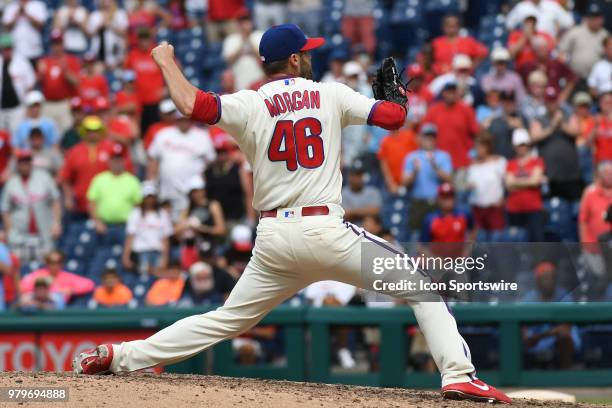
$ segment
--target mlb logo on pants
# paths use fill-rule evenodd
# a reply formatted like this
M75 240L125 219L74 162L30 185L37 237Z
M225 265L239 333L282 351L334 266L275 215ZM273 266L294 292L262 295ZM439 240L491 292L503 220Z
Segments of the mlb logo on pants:
M291 218L295 216L295 212L292 210L286 210L288 211L284 211L284 218Z

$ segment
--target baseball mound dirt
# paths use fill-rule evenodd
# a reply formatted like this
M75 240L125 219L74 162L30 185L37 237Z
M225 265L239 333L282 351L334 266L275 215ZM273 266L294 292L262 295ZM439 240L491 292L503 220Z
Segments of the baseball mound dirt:
M245 407L269 407L273 408L298 407L357 407L466 408L482 408L488 405L461 401L443 401L439 393L428 391L321 384L208 376L139 374L120 376L98 376L94 377L78 376L68 373L0 373L0 387L65 387L69 389L69 402L39 403L33 406L84 408L88 407L155 408L210 407L214 408ZM526 400L517 400L513 406L521 408L526 407L583 408L604 406L588 404L548 403ZM18 403L0 402L1 407L18 406ZM28 402L19 406L31 406Z

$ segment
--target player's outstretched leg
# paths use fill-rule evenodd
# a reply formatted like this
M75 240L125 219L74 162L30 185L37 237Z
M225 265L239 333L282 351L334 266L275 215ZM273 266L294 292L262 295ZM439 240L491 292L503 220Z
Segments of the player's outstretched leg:
M204 314L187 317L160 331L146 339L127 342L117 345L106 344L84 352L75 357L73 361L73 372L80 374L97 374L129 372L160 365L168 365L182 361L224 340L237 336L257 324L270 310L302 288L307 282L302 282L297 274L272 272L261 267L252 259L224 305L216 310Z
M476 378L468 346L459 333L455 319L441 297L437 299L427 296L431 301L423 302L423 292L415 296L415 291L395 291L382 293L407 300L413 310L421 330L425 337L433 358L442 376L442 396L448 399L466 399L481 402L511 403L511 399L493 387ZM372 285L367 283L362 270L362 242L376 247L382 257L396 254L389 244L380 238L366 232L362 229L349 223L344 223L344 233L337 234L335 248L320 249L320 251L335 251L334 256L330 259L340 259L328 273L330 279L339 280L372 291Z

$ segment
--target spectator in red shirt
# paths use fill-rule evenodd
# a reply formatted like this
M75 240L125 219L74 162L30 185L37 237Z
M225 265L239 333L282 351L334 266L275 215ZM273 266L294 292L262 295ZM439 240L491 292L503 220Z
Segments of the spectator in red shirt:
M452 257L465 256L469 247L466 243L473 242L476 235L472 218L471 213L456 208L455 191L450 183L442 183L438 189L437 201L438 209L428 214L425 219L421 233L420 239L422 243L433 243L427 248L423 248L424 253L430 253L436 256ZM456 245L460 243L464 245Z
M135 82L136 76L135 72L131 70L124 70L122 79L123 81L123 87L115 95L115 107L121 112L135 116L140 117L142 110L142 106L136 90Z
M99 97L103 97L108 98L109 94L109 87L105 76L97 72L96 63L97 59L95 54L91 53L86 53L83 58L84 63L83 70L79 77L79 82L78 93L83 105L83 109L91 111L94 109L96 99Z
M130 48L136 47L137 41L137 32L139 28L146 27L154 32L157 24L159 22L165 26L169 26L171 21L171 14L155 1L147 0L136 0L134 6L128 14L129 27L128 28L128 43Z
M9 132L3 129L0 129L0 186L2 186L10 176L10 170L7 166L12 154L12 150L10 142L11 138Z
M514 130L512 137L512 142L517 156L507 163L505 183L508 191L507 203L509 225L527 229L528 238L529 242L542 242L544 237L543 228L544 224L542 195L540 189L544 181L544 161L531 153L531 139L528 131L522 127Z
M153 60L150 54L154 44L151 33L148 28L141 28L138 32L138 46L128 54L125 64L125 68L134 71L136 76L135 82L136 92L138 96L142 107L141 124L141 133L144 134L150 125L159 120L159 103L163 98L165 87L163 77L161 71L157 65Z
M420 64L415 63L410 65L407 69L407 74L411 81L410 84L410 88L411 92L407 94L409 107L407 119L414 124L420 124L427 112L428 107L434 98L427 85L427 80L425 71Z
M430 108L423 122L435 124L438 130L437 147L449 153L452 159L453 168L458 169L463 169L470 163L469 152L473 144L473 139L479 130L474 110L468 105L461 101L456 82L449 82L445 86L441 94L442 100L433 104Z
M238 26L237 19L240 14L242 14L246 6L244 0L208 0L208 21L205 25L207 30L207 38L209 42L220 42L231 34L238 32Z
M63 35L60 31L54 30L51 34L51 47L50 54L39 61L38 68L38 75L44 96L46 101L43 108L43 115L49 117L55 121L59 129L62 133L69 129L72 123L70 104L70 99L77 94L79 82L79 73L81 69L81 65L79 60L76 56L68 54L64 48Z
M442 25L443 34L432 41L433 63L434 72L438 75L451 71L451 64L454 56L458 54L463 54L467 55L472 59L474 67L477 67L480 62L488 56L488 50L486 46L478 41L474 37L467 35L464 36L460 35L461 23L459 16L455 15L449 15L444 18Z
M598 167L597 172L597 176L593 184L586 188L580 204L579 221L579 227L580 241L583 243L596 243L601 235L610 232L610 225L606 220L606 214L612 203L612 162L603 162Z
M163 129L167 127L172 126L176 123L177 113L176 107L171 99L164 99L160 104L160 121L157 122L151 125L144 136L143 143L145 149L148 150L150 146L153 142L158 132Z
M99 173L108 170L109 160L113 147L115 143L104 137L104 124L98 116L88 116L83 121L83 141L74 146L67 151L64 165L60 171L59 178L62 187L66 210L72 213L75 218L82 219L88 219L88 205L86 194L92 179ZM127 149L125 149L126 167L131 171L133 167Z
M533 43L535 39L541 39L547 44L547 48L550 50L554 49L555 41L551 35L545 32L536 30L537 18L535 15L528 15L524 20L523 25L521 30L516 30L511 33L508 40L508 48L512 56L515 60L515 66L518 66L536 59L533 48Z
M522 77L525 82L531 72L538 70L545 73L548 79L547 86L553 86L559 93L560 102L566 102L573 91L577 81L576 75L572 71L569 66L558 59L552 57L551 52L546 41L542 38L535 38L532 42L532 46L535 59L517 65L517 71Z
M602 93L599 97L600 114L596 116L590 125L586 127L584 131L587 136L587 143L594 149L594 157L595 163L599 163L603 161L612 161L612 88L609 91Z

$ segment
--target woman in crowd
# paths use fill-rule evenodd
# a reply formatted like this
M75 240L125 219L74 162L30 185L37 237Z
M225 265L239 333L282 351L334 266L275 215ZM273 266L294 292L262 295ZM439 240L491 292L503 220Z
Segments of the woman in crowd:
M508 218L510 226L526 228L529 242L542 242L544 237L544 218L542 194L540 190L545 180L544 171L544 161L531 153L531 139L528 131L522 127L514 130L512 138L512 142L515 149L516 157L508 162L505 181L508 192L507 204Z
M91 39L91 51L97 55L99 60L105 63L108 68L114 68L120 65L123 61L125 55L126 43L126 36L129 23L127 12L119 6L115 0L99 0L98 7L90 16L88 22L88 28Z
M210 200L207 196L205 183L201 176L196 176L188 182L188 197L189 201L188 208L181 215L175 227L174 232L181 242L181 258L183 267L188 268L198 259L198 249L202 243L212 246L219 240L223 239L226 231L224 215L221 205L217 200Z
M169 239L173 232L172 224L168 213L160 208L155 187L152 182L144 182L142 188L143 201L139 207L134 208L127 222L127 234L122 261L125 268L131 270L135 268L141 274L154 274L158 268L166 268L170 246Z
M493 139L487 132L483 132L477 137L475 145L476 157L468 169L467 181L471 191L470 202L472 206L473 216L478 231L483 234L483 239L494 241L499 237L505 225L504 198L504 180L506 169L506 159L502 156L493 154Z

